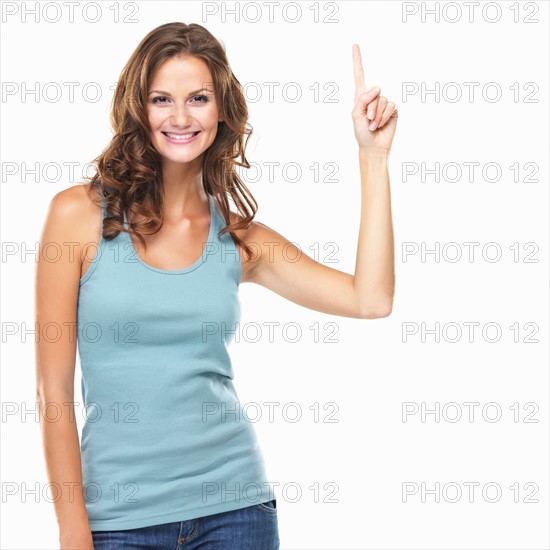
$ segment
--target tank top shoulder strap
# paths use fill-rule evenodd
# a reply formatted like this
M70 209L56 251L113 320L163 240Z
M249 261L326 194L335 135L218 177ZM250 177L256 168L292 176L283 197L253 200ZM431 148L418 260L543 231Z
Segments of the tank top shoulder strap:
M96 186L101 199L101 211L100 234L100 240L103 241L103 225L106 213L107 199L103 192L101 184L98 182L96 182Z
M101 185L96 183L97 190L101 199L100 203L101 207L101 220L99 226L99 240L97 249L84 275L80 279L80 286L89 279L95 271L98 264L103 254L104 247L106 246L106 242L103 236L103 227L106 209L106 198L103 193Z
M99 194L101 198L101 217L102 223L105 216L106 202L106 198L103 192L102 187L100 183L96 183L96 186Z
M222 226L225 225L220 211L219 210L216 202L214 196L207 194L208 199L210 204L211 221L213 230L212 233L212 237L217 240L219 238L218 234Z

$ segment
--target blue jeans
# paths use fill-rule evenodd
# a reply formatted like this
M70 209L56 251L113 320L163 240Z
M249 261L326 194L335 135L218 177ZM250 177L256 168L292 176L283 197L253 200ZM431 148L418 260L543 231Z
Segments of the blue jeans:
M279 550L278 521L275 499L268 502L253 505L240 509L183 521L125 530L101 531L92 531L94 550L244 550Z

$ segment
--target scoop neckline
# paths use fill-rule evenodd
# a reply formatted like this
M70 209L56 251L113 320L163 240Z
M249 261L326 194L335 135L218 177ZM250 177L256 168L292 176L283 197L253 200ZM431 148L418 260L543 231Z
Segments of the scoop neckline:
M171 275L188 273L188 272L193 271L198 268L206 261L207 251L206 244L203 248L201 256L191 265L189 267L177 270L168 270L155 267L150 265L140 258L132 240L130 233L126 232L127 238L130 244L131 249L139 263L150 270L165 274ZM207 193L209 203L210 217L210 225L207 239L207 243L212 241L215 225L214 220L215 212L213 199L211 195ZM127 226L126 212L124 213L125 222Z

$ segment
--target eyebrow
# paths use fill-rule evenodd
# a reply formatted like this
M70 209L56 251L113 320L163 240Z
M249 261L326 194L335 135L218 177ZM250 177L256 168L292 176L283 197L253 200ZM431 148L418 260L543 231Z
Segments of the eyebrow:
M188 94L189 96L197 94L202 92L206 92L213 93L212 91L207 88L203 87L203 88L193 91ZM150 95L154 93L157 93L165 95L171 95L170 93L165 91L159 90L153 90L147 95Z

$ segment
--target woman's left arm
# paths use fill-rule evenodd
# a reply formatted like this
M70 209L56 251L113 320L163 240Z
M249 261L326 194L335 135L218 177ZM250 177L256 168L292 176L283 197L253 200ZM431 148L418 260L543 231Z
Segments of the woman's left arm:
M394 103L381 96L379 87L366 88L359 47L353 44L353 58L355 85L355 103L352 113L355 137L357 141L361 183L361 213L355 271L354 276L319 263L296 247L280 234L260 222L252 222L247 238L248 242L253 243L262 251L242 281L257 283L302 306L328 314L365 319L370 319L389 316L392 309L395 283L394 264L394 248L388 163L389 155L397 123L397 109Z

